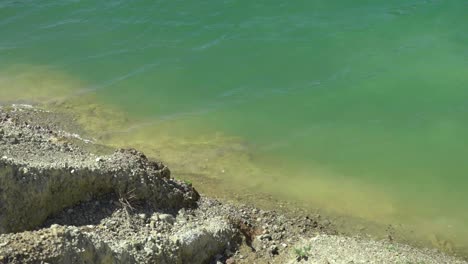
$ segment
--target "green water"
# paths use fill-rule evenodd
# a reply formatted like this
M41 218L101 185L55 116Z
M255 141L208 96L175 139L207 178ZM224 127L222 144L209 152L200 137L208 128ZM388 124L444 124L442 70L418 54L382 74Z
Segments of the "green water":
M263 0L259 1L14 1L2 0L0 6L0 102L13 101L49 103L59 99L69 103L101 140L119 145L137 146L169 163L174 171L205 174L239 186L253 187L285 199L297 199L326 210L382 223L400 224L443 236L450 244L447 250L468 249L468 106L468 1L461 0L332 1L328 0L292 1Z

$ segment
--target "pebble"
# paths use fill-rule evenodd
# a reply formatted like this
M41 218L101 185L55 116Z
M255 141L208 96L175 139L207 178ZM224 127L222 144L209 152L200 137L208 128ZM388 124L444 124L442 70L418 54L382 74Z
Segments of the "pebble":
M269 249L269 253L273 255L277 255L278 253L278 247L276 245L272 245Z
M147 218L146 214L142 213L143 214L140 214L137 216L141 219L145 220Z
M284 236L280 233L276 233L272 235L272 239L275 240L279 240Z
M261 241L262 240L272 240L272 238L270 234L264 234L259 237Z
M150 217L151 220L158 221L159 219L158 215L159 214L155 213Z
M10 143L13 144L18 144L19 142L19 140L15 137L14 137L10 139Z
M175 223L175 219L174 216L173 216L169 214L159 214L158 217L158 219L162 221L172 225L173 224Z

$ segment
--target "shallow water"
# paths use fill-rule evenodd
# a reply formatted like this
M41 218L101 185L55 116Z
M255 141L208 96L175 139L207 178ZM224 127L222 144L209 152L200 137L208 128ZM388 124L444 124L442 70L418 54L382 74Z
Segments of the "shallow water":
M386 224L400 225L427 235L436 246L449 250L468 252L468 192L467 162L468 152L468 30L468 2L462 0L444 1L429 0L363 1L203 1L90 1L1 1L0 6L0 101L38 102L79 113L79 119L97 139L110 144L136 146L167 162L178 175L201 174L221 180L223 184L269 193L282 199L300 200L316 208Z

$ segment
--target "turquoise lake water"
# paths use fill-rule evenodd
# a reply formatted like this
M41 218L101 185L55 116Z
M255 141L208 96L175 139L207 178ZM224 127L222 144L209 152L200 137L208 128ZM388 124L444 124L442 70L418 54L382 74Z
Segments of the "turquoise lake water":
M223 1L14 1L2 0L0 6L0 101L50 102L57 98L78 102L83 98L94 98L76 109L99 104L127 117L107 128L115 132L102 138L118 144L137 145L174 165L176 172L178 162L207 163L199 166L181 165L182 170L201 170L220 179L231 178L240 186L249 184L274 195L301 200L332 211L380 222L399 223L441 233L453 248L468 248L468 13L468 0L327 1L323 0L297 1L262 0L258 1L227 0Z

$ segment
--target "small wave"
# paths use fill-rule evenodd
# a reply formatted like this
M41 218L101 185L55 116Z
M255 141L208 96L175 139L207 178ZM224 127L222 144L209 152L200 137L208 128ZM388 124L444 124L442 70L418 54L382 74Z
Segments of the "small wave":
M227 36L225 33L224 35L209 42L204 44L201 46L192 49L194 50L198 50L198 51L202 50L206 50L206 49L210 48L219 44L224 40L225 40Z
M86 20L80 19L67 19L69 20L64 20L49 24L40 26L41 29L49 29L54 28L65 25L70 24L75 24L79 23L86 22Z
M147 71L152 68L160 65L160 63L153 63L151 64L147 64L141 67L139 67L119 77L114 78L105 82L101 84L82 89L74 93L73 96L81 95L87 93L92 92L106 88L112 85L121 81L125 80L143 73Z

